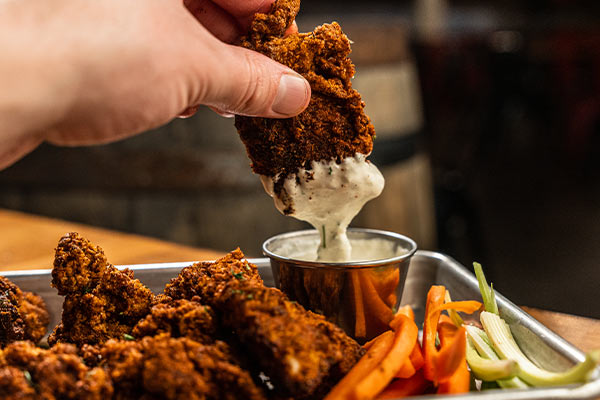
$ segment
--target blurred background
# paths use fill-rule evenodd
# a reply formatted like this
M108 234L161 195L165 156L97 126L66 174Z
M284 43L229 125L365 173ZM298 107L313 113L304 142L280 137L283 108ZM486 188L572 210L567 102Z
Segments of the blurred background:
M361 92L378 134L371 160L382 169L387 181L383 195L367 206L352 225L393 230L415 238L421 249L440 250L467 265L479 260L497 289L518 304L600 318L600 301L596 298L600 284L600 3L593 1L540 0L524 1L387 0L343 1L304 0L298 22L301 32L336 19L354 43L352 58L358 67L354 85ZM58 148L46 144L0 174L0 207L156 237L184 244L226 250L239 246L250 256L259 256L261 242L273 234L306 227L303 223L279 215L252 170L231 121L202 108L194 118L178 121L138 137L105 146L82 148Z

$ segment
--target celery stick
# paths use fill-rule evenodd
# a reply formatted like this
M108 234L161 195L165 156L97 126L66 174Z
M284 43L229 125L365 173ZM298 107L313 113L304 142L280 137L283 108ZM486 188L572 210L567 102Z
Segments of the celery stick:
M465 325L468 338L471 342L482 358L486 358L490 360L500 360L500 359L494 350L489 339L484 331L474 326ZM525 389L529 387L523 380L515 376L511 378L498 380L496 382L501 388L510 389ZM518 364L516 368L518 370Z
M495 350L501 358L515 360L519 367L517 376L529 384L536 386L564 385L574 383L581 383L586 381L589 375L595 368L600 358L600 351L595 351L587 354L585 360L566 371L560 373L548 371L538 367L527 358L522 352L515 341L508 325L498 315L488 312L482 312L480 317L486 333L492 342Z
M472 343L471 339L467 339L466 358L469 367L476 378L485 381L493 381L510 378L514 376L517 370L517 364L512 360L494 360L481 357Z
M473 265L475 274L477 278L485 309L487 311L495 314L499 314L497 304L495 298L495 294L493 288L490 288L488 285L483 272L481 264L474 262Z

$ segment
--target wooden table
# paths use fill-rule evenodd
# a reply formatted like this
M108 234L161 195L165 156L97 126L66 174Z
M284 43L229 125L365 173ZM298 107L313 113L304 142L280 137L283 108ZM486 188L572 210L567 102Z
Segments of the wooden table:
M54 250L59 238L65 233L75 231L102 247L111 263L116 265L184 261L211 260L223 255L224 253L213 250L180 245L142 236L117 232L90 226L0 209L0 270L51 268ZM561 336L582 350L587 351L600 347L600 320L524 307L527 312Z

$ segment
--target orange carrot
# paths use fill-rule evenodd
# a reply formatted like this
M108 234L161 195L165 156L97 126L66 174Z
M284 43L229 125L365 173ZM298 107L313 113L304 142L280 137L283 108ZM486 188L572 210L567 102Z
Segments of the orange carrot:
M470 374L467 367L466 356L466 349L461 348L466 344L465 327L457 328L448 317L449 322L444 321L439 324L438 329L438 334L440 338L441 348L439 354L442 358L445 349L454 348L451 357L457 359L458 364L453 373L448 377L440 381L437 392L441 394L450 394L465 393L469 391L470 385ZM464 344L461 347L460 343Z
M439 307L439 310L434 310L437 311L452 309L458 311L464 312L470 314L478 310L482 307L482 303L477 301L455 301L449 302L444 304Z
M378 366L362 379L350 394L352 398L359 400L365 400L373 398L385 388L401 368L404 361L409 359L410 354L418 337L418 329L415 322L404 316L401 324L394 334L394 342L388 353Z
M417 370L411 361L409 357L402 365L400 369L396 374L394 377L397 378L408 378L412 376L416 373Z
M372 282L367 274L364 274L360 280L361 288L363 296L365 311L365 317L367 320L367 336L370 336L386 330L394 316L392 309L381 299Z
M385 301L387 299L393 294L395 298L395 292L400 280L400 275L399 270L395 267L388 267L384 269L369 270L368 275L372 282L381 299ZM393 305L388 303L390 307L395 306L395 302Z
M437 384L436 368L434 359L437 352L435 341L436 341L437 326L441 311L439 308L444 302L446 290L444 286L437 286L433 285L430 289L427 296L425 315L423 330L423 351L424 363L423 368L425 378Z
M421 347L417 341L409 357L410 357L411 362L416 370L417 370L423 367L424 363L424 359L422 353Z
M446 381L439 384L437 392L439 394L452 394L465 393L469 392L470 388L470 373L468 369L466 360L463 360L458 368L454 374Z
M354 338L366 338L366 325L362 292L361 290L360 279L359 275L360 271L352 271L350 273L351 283L353 294L354 309L355 313L355 317Z
M399 324L398 320L399 321L398 317L399 315L403 315L414 321L414 311L413 311L411 306L409 305L404 305L397 310L394 316L394 318L389 324L392 329L396 329L394 328Z
M377 400L394 399L400 398L413 395L421 394L426 390L430 383L430 382L426 380L423 374L423 370L419 370L414 375L407 379L399 379L394 381L376 397Z
M434 361L437 381L441 383L450 380L457 370L466 359L466 331L464 327L458 328L451 322L441 322L438 326L438 333L441 345L440 349L434 357Z
M407 378L413 375L417 371L423 367L424 361L421 351L420 344L416 341L408 360L404 363L402 367L396 375L395 378Z
M350 391L352 391L361 380L377 367L388 354L395 340L395 334L391 331L387 331L378 337L373 343L367 352L337 384L329 393L324 400L347 399Z

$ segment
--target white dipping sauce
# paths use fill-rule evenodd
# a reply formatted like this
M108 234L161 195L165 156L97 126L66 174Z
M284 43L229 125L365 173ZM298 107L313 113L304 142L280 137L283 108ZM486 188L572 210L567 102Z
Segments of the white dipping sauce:
M396 245L394 242L383 239L350 239L351 251L351 256L350 261L355 262L380 260L400 256L407 253L408 249ZM295 240L281 241L281 245L275 248L271 249L274 253L280 256L296 260L307 261L317 261L317 252L320 245L320 240L316 238L299 238Z
M281 212L307 222L320 232L321 242L318 247L316 260L330 262L355 261L351 245L346 234L346 230L349 224L362 208L366 202L378 196L384 188L384 178L377 168L367 160L365 155L359 153L353 157L347 157L338 164L335 160L312 162L311 170L301 169L298 173L287 177L278 196L273 191L274 182L271 177L261 176L262 183L268 194L273 197L276 208ZM379 255L375 258L386 258Z

